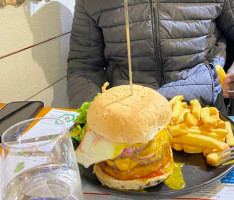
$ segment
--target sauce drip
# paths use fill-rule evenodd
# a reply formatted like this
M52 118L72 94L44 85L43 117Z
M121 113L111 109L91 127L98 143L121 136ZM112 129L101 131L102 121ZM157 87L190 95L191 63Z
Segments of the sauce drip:
M176 190L183 189L185 187L185 183L183 177L182 171L181 169L183 165L183 163L178 163L174 162L174 168L172 174L171 174L163 181L165 185L166 184L169 188Z

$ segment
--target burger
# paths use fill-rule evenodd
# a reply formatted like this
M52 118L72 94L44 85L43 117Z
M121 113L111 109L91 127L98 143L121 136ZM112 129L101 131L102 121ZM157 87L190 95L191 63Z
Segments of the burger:
M75 153L78 162L87 168L94 164L93 170L99 181L104 185L110 188L122 190L137 190L157 185L170 175L173 170L173 159L166 127L166 125L170 122L172 109L167 99L156 91L150 88L139 85L133 85L133 94L131 94L129 85L123 85L110 88L96 98L91 104L87 113L87 118L88 128L78 148Z

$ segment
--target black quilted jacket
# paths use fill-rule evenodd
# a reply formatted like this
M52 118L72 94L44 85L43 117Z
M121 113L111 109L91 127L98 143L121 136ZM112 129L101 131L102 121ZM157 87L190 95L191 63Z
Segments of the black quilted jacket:
M216 101L217 96L221 89L214 67L217 64L224 65L226 54L226 38L234 41L234 0L128 0L129 7L130 32L133 75L133 83L140 84L153 88L168 98L172 97L179 94L183 94L186 100L197 98L204 104L211 105ZM77 0L75 10L70 42L70 51L68 59L68 95L71 108L77 108L85 101L90 101L99 92L102 85L107 81L113 86L124 84L129 84L125 22L124 5L124 0Z

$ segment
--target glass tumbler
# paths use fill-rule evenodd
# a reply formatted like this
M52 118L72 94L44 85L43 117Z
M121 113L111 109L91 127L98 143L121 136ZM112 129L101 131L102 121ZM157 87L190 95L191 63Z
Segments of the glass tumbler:
M70 135L65 121L58 118L35 118L23 121L12 126L5 131L2 136L2 199L5 200L83 200L83 195L80 176Z

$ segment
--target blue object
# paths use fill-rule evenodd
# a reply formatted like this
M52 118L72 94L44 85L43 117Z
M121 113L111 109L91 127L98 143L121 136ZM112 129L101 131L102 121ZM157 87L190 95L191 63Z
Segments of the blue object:
M221 183L232 184L234 184L234 169L232 169L232 171L228 173L225 177L221 178Z

